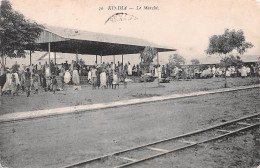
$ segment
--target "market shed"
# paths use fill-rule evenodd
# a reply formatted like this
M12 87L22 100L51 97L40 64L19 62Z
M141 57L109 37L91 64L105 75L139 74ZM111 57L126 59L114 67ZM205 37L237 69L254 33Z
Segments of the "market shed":
M96 55L96 62L97 60L97 56L101 56L101 61L103 56L109 56L122 55L122 63L123 61L123 54L135 54L139 53L147 46L156 48L158 52L176 51L176 49L171 48L158 45L141 39L129 37L114 35L84 31L80 30L63 28L50 26L45 26L39 37L36 41L39 45L39 50L42 51L54 52L69 53L76 53L76 60L78 54Z

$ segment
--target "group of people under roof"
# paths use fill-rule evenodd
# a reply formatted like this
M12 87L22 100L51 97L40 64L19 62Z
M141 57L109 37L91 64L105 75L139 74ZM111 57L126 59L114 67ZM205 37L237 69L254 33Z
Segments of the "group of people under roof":
M33 89L36 95L42 87L44 91L51 91L54 93L58 90L63 90L65 84L72 85L80 85L80 75L87 75L88 83L91 84L93 89L100 88L119 88L119 82L123 82L126 88L126 76L130 76L133 75L133 68L129 61L124 67L122 63L113 64L113 62L109 63L105 63L99 64L95 63L94 65L88 66L82 65L78 62L73 60L69 65L67 61L59 65L55 63L51 60L49 65L47 61L43 64L32 64L28 66L20 65L16 62L11 68L5 68L1 63L0 81L0 85L1 97L3 94L12 95L18 95L18 93L26 93L27 97L29 97Z

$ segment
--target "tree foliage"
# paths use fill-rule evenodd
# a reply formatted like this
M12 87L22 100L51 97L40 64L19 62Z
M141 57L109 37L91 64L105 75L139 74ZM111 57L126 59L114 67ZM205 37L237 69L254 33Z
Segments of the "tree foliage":
M141 61L141 68L147 72L148 72L150 66L153 61L153 60L158 53L156 49L148 46L146 47L145 47L143 51L142 51L140 55Z
M191 61L192 65L196 65L200 64L200 61L197 59L192 59Z
M225 55L232 52L234 50L235 50L240 54L244 54L247 50L248 48L252 48L253 46L253 44L245 41L245 38L243 30L238 30L238 31L226 29L223 35L214 35L210 37L209 41L209 45L207 49L206 48L206 53L211 55L214 54Z
M31 50L34 50L36 46L35 41L39 36L41 32L43 27L35 22L26 19L23 15L12 9L12 7L9 1L7 0L2 0L1 6L0 21L0 37L1 43L0 48L1 56L2 58L8 56L6 57L14 58L21 57L25 57L26 55L25 49L29 46Z
M243 63L243 62L240 57L241 56L236 56L236 57L233 55L228 56L230 57L226 57L220 60L220 66L224 67L233 66L238 67L242 65Z
M168 61L169 61L169 65L170 67L184 65L186 60L185 59L184 57L178 54L172 54L174 55L170 55Z

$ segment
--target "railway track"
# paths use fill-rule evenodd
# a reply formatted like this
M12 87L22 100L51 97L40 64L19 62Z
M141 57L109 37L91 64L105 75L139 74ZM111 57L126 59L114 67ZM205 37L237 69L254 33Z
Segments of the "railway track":
M141 163L167 154L172 153L203 144L208 142L213 141L236 134L236 133L243 132L250 129L254 127L260 126L260 113L252 115L214 125L204 129L198 130L192 132L169 138L147 144L124 150L87 160L64 167L67 168L72 168L95 167L110 167L119 168L128 167L132 165L141 164Z

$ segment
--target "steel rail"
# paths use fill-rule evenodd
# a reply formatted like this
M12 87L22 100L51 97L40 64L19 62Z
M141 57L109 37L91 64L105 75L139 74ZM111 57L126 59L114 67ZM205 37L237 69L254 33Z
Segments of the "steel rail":
M121 168L130 166L136 164L146 161L163 156L164 155L175 152L186 149L187 148L196 146L200 144L206 143L212 141L217 140L221 138L223 138L230 135L234 134L247 129L258 126L259 124L260 126L260 122L256 123L258 124L252 124L254 125L244 127L234 131L231 131L228 133L215 137L202 141L198 142L194 144L188 145L171 150L170 151L155 155L145 158L132 162L128 163L118 166L114 167L115 168Z
M84 165L93 162L107 158L112 157L110 156L115 156L128 152L154 145L161 143L178 139L196 134L202 133L210 130L215 129L219 127L226 126L231 124L234 123L251 118L252 118L256 117L260 115L260 113L257 113L255 114L243 117L226 122L218 124L202 129L187 133L176 136L158 141L142 145L136 147L130 148L105 155L97 157L92 159L79 162L63 167L66 168L70 168ZM195 144L186 145L185 147L181 147L174 150L180 150L185 148L194 146L198 144L199 143L193 143ZM223 135L225 135L234 134L232 131L230 132ZM126 167L129 164L133 163L135 162L125 164ZM253 126L247 126L243 128L251 127ZM162 155L167 153L162 153L158 155ZM222 135L220 136L221 138L222 136ZM199 145L201 143L200 141ZM136 161L139 162L139 161L140 160ZM257 125L260 123L256 124ZM144 158L147 159L149 158ZM171 152L170 150L169 152ZM156 154L155 156L157 156ZM121 166L123 166L122 164ZM254 125L255 127L255 124Z

